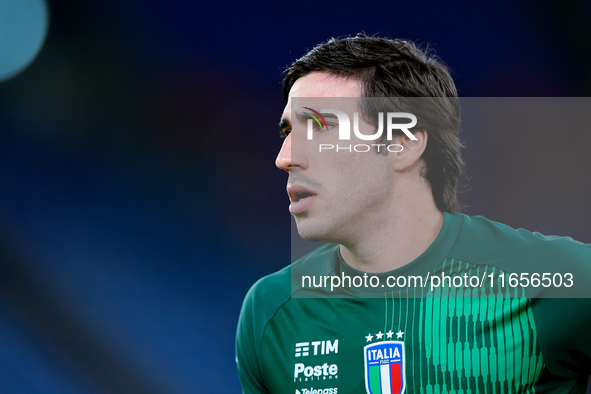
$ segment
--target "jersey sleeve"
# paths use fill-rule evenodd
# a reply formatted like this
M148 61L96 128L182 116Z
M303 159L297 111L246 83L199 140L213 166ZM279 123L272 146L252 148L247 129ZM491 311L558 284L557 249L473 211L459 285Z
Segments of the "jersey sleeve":
M255 332L255 305L254 298L255 288L254 285L247 294L243 303L238 324L236 340L236 360L238 373L244 394L259 394L268 393L264 386L261 372L259 367L258 358L259 354Z
M238 373L244 394L265 394L269 392L265 385L264 372L261 368L261 351L265 329L276 313L291 298L291 287L290 283L291 267L289 266L277 272L261 279L254 284L247 294L243 303L238 323L236 341L236 359Z

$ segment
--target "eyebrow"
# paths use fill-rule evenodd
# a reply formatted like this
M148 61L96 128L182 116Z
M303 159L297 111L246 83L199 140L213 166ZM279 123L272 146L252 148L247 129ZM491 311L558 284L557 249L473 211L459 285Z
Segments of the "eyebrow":
M310 117L307 113L303 112L297 112L296 114L296 118L301 121L306 121L304 120L310 119ZM338 118L335 114L331 113L322 113L322 115L325 119L328 118L334 119L338 119Z
M278 125L280 130L283 131L291 127L291 123L289 119L285 118L281 118ZM296 118L301 121L305 121L312 118L305 112L297 112L296 114ZM325 119L327 118L332 119L337 119L338 121L338 118L335 114L331 113L324 113L322 114Z

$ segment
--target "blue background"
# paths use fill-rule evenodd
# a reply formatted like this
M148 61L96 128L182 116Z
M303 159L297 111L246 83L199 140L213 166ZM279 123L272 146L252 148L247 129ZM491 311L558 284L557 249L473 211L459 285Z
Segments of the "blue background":
M240 391L234 363L234 334L242 299L255 280L290 263L290 219L285 191L286 175L273 166L280 144L277 125L282 109L281 85L283 69L310 48L331 37L364 32L428 43L451 68L461 96L590 96L591 85L591 4L584 1L458 1L451 5L433 1L411 2L258 3L244 2L49 0L51 19L46 43L30 68L0 86L0 385L2 393L232 393ZM518 139L501 130L495 136L466 132L466 157L472 188L462 196L470 213L549 234L564 234L591 243L589 196L591 133L585 130L561 130L541 136L529 129ZM552 149L558 139L565 145Z

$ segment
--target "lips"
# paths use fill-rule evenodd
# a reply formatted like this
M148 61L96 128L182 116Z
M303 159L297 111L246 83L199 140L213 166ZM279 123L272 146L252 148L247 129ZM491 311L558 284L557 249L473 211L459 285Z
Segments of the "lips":
M290 208L289 206L290 213L295 215L304 212L312 203L315 199L317 195L315 192L300 185L287 185L287 191L291 201Z

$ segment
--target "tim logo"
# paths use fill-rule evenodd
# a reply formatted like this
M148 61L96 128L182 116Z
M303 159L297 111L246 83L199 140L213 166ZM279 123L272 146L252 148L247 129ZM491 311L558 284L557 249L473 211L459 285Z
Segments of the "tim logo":
M364 347L365 371L365 379L366 389L368 394L402 394L405 390L405 365L404 342L398 341L385 341L368 345Z
M303 107L313 113L304 112L313 119L308 119L307 128L307 140L313 140L313 133L314 121L317 123L320 129L328 130L328 125L323 114L327 117L335 118L338 120L339 134L339 140L351 140L351 123L347 114L341 110L331 109L321 109L320 112L308 107ZM417 119L415 115L403 112L388 112L386 115L386 134L388 142L392 140L393 130L401 130L410 140L418 140L409 130L417 125ZM384 131L384 113L378 113L378 128L375 134L366 135L359 132L359 113L354 112L353 131L356 137L365 141L374 141L380 138ZM407 123L394 123L394 119L400 119L405 118L411 121Z
M323 355L333 353L338 353L338 339L332 341L328 340L322 341L304 342L296 343L295 348L295 357L302 357L309 356L311 352L314 355Z

